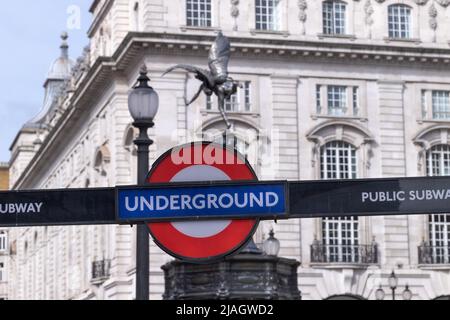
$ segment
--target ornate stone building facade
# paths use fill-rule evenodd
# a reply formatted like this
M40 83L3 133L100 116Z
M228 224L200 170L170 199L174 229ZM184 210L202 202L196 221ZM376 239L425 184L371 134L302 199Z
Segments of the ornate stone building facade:
M173 145L203 138L220 139L223 128L215 103L203 97L187 109L184 104L196 91L199 83L192 76L179 72L160 77L168 67L179 62L204 66L209 47L219 29L232 40L233 55L230 67L231 75L242 83L242 89L226 104L235 132L231 143L247 154L261 179L292 179L296 180L443 175L450 174L450 64L448 0L351 0L343 1L289 0L95 0L92 5L93 22L89 30L90 45L74 64L69 60L64 36L61 56L53 65L46 83L47 94L42 112L22 128L12 146L11 189L96 187L133 184L135 175L135 152L132 142L134 134L127 108L127 93L134 83L140 66L145 62L151 71L152 85L159 93L162 104L151 134L156 143L151 150L152 161ZM414 299L431 299L450 295L450 215L425 215L294 220L280 222L274 227L282 246L281 255L300 260L299 283L304 300L346 297L373 299L379 286L388 293L388 277L393 269L399 278L399 299L404 287L408 284ZM15 250L11 258L9 294L12 299L129 299L134 297L135 230L127 226L16 228L9 233ZM152 299L160 299L163 289L162 265L171 259L152 245L150 285ZM260 244L273 223L263 223L255 239Z
M8 241L8 232L5 228L0 228L0 300L7 299L8 295L7 272L9 248ZM9 189L9 165L6 163L0 163L0 191Z

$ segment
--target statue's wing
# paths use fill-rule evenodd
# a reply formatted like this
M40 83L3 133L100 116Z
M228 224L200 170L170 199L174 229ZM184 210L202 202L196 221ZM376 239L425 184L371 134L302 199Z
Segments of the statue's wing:
M220 31L215 41L210 50L209 57L209 67L211 71L213 77L216 82L221 83L225 82L228 76L228 64L230 59L231 53L231 48L230 41Z
M206 70L190 65L180 64L179 64L178 64L166 70L166 72L161 76L164 76L169 73L177 69L182 69L192 73L195 73L197 78L210 88L214 87L214 80L212 77L211 73Z

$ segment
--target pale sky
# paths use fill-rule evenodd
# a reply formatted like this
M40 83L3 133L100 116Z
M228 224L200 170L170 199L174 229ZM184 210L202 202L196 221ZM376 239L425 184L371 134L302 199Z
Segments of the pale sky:
M90 24L91 16L88 10L93 0L17 0L15 1L2 1L0 8L0 37L1 41L0 62L0 162L7 162L10 158L9 148L14 138L24 123L38 113L42 106L44 95L43 85L50 65L60 54L61 32L66 30L69 34L69 54L74 61L82 53L82 49L89 43L86 32ZM80 13L78 23L78 9Z

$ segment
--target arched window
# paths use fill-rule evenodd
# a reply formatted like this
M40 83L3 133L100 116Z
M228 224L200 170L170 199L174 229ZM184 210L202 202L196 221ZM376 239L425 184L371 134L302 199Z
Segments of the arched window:
M389 37L391 38L406 39L411 38L412 23L411 20L411 7L401 4L396 4L388 6L388 23Z
M331 141L321 148L321 179L353 179L357 177L357 166L356 149L351 145L342 141Z
M111 156L108 146L104 145L97 149L95 154L94 161L94 169L95 174L94 179L94 183L96 187L107 187L109 184L108 179L109 169L109 165L111 160Z
M429 257L427 257L428 261L434 264L446 263L450 263L450 214L434 214L428 216L429 224ZM450 176L450 145L444 145L440 144L434 146L427 151L427 172L429 176Z
M323 34L346 34L346 3L339 1L326 1L322 3L323 17Z
M324 257L324 262L333 263L356 263L360 261L359 250L359 228L358 217L333 217L322 219L322 234L323 248L322 253ZM355 147L348 143L341 141L332 141L321 147L321 179L352 179L357 177L357 164L356 151Z
M266 145L269 143L266 137L262 136L255 125L236 119L232 116L230 116L230 121L232 125L231 130L226 130L223 122L217 118L206 124L202 128L201 136L204 141L212 141L235 149L242 154L254 169L258 175L262 167L261 157L268 157L267 150L270 148Z
M186 10L187 24L188 26L203 27L212 27L212 9L211 0L186 0Z
M213 138L213 142L223 145L227 147L235 149L242 155L246 158L247 158L248 154L249 143L243 139L232 133L227 133L229 134L225 134L219 135Z
M281 27L281 15L280 0L255 0L255 11L256 29L259 30L280 31Z
M442 295L444 296L435 297L437 298L433 299L434 300L450 300L450 295Z
M366 299L360 296L351 294L345 294L341 295L334 295L327 298L324 300L366 300Z

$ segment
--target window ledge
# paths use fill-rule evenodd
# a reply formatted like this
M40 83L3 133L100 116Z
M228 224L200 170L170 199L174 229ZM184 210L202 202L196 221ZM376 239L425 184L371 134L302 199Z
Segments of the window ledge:
M286 37L290 35L288 31L285 31L269 30L251 29L250 32L252 35L263 34L280 35Z
M419 269L428 270L450 270L450 264L419 264L418 267Z
M251 116L256 118L261 116L260 115L260 114L256 112L244 112L240 111L236 112L230 111L224 111L229 115L247 116ZM203 109L202 111L201 109L201 114L205 116L206 115L210 114L219 115L220 113L219 111L213 110L207 110Z
M351 34L326 34L320 33L317 35L319 39L330 38L344 39L355 40L356 38L356 36Z
M314 114L310 116L313 120L322 119L337 119L354 120L358 120L362 122L367 122L368 120L369 119L365 117L351 116L345 116L327 115Z
M216 27L198 26L191 26L183 25L185 26L180 26L181 31L185 32L189 30L210 31L220 31L220 28Z
M396 38L386 37L385 36L384 41L388 43L391 42L409 43L420 44L421 42L421 40L417 38Z
M450 123L450 118L446 120L444 119L421 119L417 120L417 123L421 124L426 123Z
M375 264L354 263L310 263L310 267L312 268L323 269L366 269L373 266L378 266L378 264L373 263Z

